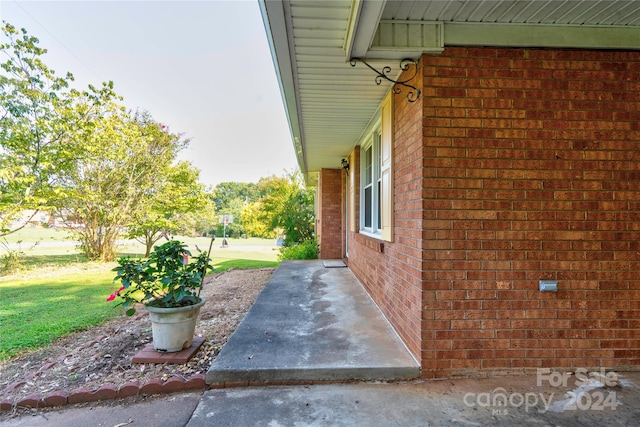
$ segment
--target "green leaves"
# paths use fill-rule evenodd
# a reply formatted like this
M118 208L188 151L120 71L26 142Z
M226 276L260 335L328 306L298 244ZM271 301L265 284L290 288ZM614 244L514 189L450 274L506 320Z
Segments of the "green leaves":
M73 77L69 74L61 79L38 58L47 51L37 46L37 38L28 36L26 30L19 31L8 23L3 23L2 31L7 42L0 46L0 58L7 58L0 66L0 135L2 145L0 151L0 164L6 172L0 178L0 210L3 214L0 220L0 229L12 231L9 226L14 217L24 209L47 209L51 183L55 180L56 170L50 165L63 164L61 157L67 153L61 148L63 144L57 131L61 117L60 107L68 103L68 95L60 90L68 86L68 81Z
M285 245L289 246L314 238L314 198L315 190L311 187L304 187L300 172L290 173L287 177L273 177L261 180L258 185L262 188L264 196L260 199L261 209L259 216L267 228L272 230L281 229L285 236Z
M7 42L0 45L0 59L6 59L0 66L0 210L0 236L11 232L12 220L25 209L52 211L69 224L83 226L74 228L82 250L89 259L109 261L114 257L116 239L125 227L137 222L143 222L147 212L155 206L163 218L173 221L178 214L204 206L197 171L184 164L172 169L179 152L189 142L180 135L174 134L144 111L132 113L125 111L111 81L79 90L69 87L74 75L67 73L62 78L46 66L43 59L46 49L39 48L37 38L4 22L2 29Z
M159 240L162 232L168 232L172 233L185 232L194 228L195 218L199 212L212 209L204 191L203 185L198 182L200 172L187 162L180 162L168 167L166 173L156 175L154 181L156 188L152 191L148 192L140 202L131 223L127 226L128 230L128 236L146 244L148 256L154 243Z
M177 307L185 304L185 298L192 296L196 298L202 285L204 275L213 270L207 253L202 253L196 257L195 262L185 263L185 256L192 255L185 244L176 240L171 240L161 245L156 247L148 260L144 261L128 258L122 258L118 260L119 266L112 270L117 272L113 282L120 282L125 289L117 294L122 300L121 304L126 308L138 303L150 303L152 300L155 307ZM127 310L128 316L130 311L135 312L135 308L131 308Z

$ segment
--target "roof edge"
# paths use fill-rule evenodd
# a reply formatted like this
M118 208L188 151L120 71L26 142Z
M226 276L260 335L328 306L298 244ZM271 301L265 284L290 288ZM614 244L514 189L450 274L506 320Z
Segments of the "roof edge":
M291 23L287 20L285 10L288 4L279 0L258 0L259 5L276 74L278 81L293 144L298 164L302 173L307 176L308 170L303 148L303 142L301 118L300 114L296 76L297 72L291 48L290 31Z

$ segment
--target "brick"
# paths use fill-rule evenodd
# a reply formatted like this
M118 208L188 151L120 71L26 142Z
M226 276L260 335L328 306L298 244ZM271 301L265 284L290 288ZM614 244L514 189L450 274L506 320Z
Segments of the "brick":
M194 374L185 382L184 387L185 390L204 389L206 388L206 374Z
M185 382L184 378L177 376L172 376L165 381L162 385L162 389L165 393L177 391L184 390Z
M635 359L623 351L640 351L634 336L640 326L640 279L633 273L640 270L638 217L640 194L637 187L640 165L637 144L640 116L640 86L634 83L640 68L640 52L463 48L448 48L440 55L422 57L424 93L423 103L407 103L402 95L395 95L395 162L396 242L384 244L384 252L352 233L349 264L414 354L421 357L425 377L442 377L465 368L484 369L553 366L624 365ZM483 332L511 347L494 350L501 353L474 353L474 363L430 363L437 355L458 356L445 351L465 345L467 339L484 339L467 333ZM540 294L537 281L546 278L559 279L560 293ZM406 295L408 283L433 297L412 305ZM505 288L496 285L497 281L509 283ZM567 341L579 348L566 349ZM423 313L413 310L422 303ZM357 170L356 156L351 165Z
M199 349L206 339L202 337L194 337L193 341L190 347L177 352L166 353L155 351L152 343L150 343L132 357L132 363L153 363L186 364L199 350Z
M69 393L61 390L49 393L49 394L41 399L40 406L46 407L53 406L60 406L68 404L68 399Z
M26 384L26 382L24 381L17 381L8 385L3 391L3 393L7 393L22 386Z
M131 381L124 384L119 387L117 393L117 397L120 398L129 397L138 395L140 389L140 385L138 381Z
M86 387L82 387L70 392L68 399L68 403L71 404L88 402L93 401L92 396L92 391Z
M57 364L55 363L57 362L49 362L45 364L39 369L39 373L40 372L50 369Z
M18 400L16 404L18 406L28 407L31 408L36 408L40 406L41 396L40 394L33 394Z
M118 388L113 384L106 384L91 393L91 397L92 401L107 400L115 399L118 394Z
M163 387L162 389L163 382L160 378L150 380L141 387L140 388L139 394L157 394L163 392Z
M5 411L9 411L13 409L14 408L14 404L13 401L6 399L0 399L0 412Z

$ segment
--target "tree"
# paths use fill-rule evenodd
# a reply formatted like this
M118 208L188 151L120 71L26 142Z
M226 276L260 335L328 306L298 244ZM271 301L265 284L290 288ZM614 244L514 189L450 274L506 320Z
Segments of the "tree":
M267 230L283 229L285 236L285 246L289 246L314 238L314 189L310 187L305 187L303 181L301 173L297 171L282 177L273 176L261 179L257 185L264 196L260 199L261 207L260 219Z
M109 261L114 260L116 239L126 225L131 223L136 214L159 188L158 183L162 184L178 152L187 143L178 135L169 133L165 126L154 121L148 113L131 115L113 102L102 104L102 110L75 133L72 143L77 146L78 154L72 167L63 172L64 197L54 200L58 215L70 222L83 224L74 231L81 243L81 248L88 258ZM84 100L92 94L84 93L82 97L76 100L75 108L81 110L87 107Z
M114 93L112 81L97 88L91 85L84 92L68 88L73 77L70 73L61 79L40 59L47 51L37 46L38 40L4 22L2 30L8 41L0 46L2 55L8 58L0 67L0 237L20 228L11 228L12 220L26 209L49 209L75 227L74 231L81 243L81 248L89 259L113 260L116 238L135 217L141 218L141 226L163 219L176 223L180 213L193 212L204 199L201 186L197 182L197 172L186 165L171 166L177 154L188 142L179 135L170 134L165 126L154 121L148 113L127 113L118 103L121 99ZM155 218L144 217L145 212L158 211L162 203L162 214ZM148 242L158 236L157 231L149 234Z
M188 214L192 219L195 226L195 230L199 235L208 236L215 235L219 219L215 211L215 206L211 200L211 193L207 189L206 194L206 202L203 207L196 212Z
M74 77L69 73L63 77L59 77L43 63L41 57L48 51L38 46L38 39L28 35L25 29L19 30L3 21L2 33L8 41L0 46L0 56L8 58L0 66L0 236L14 232L25 224L11 228L13 219L24 210L33 209L34 213L49 206L49 200L59 189L56 185L58 170L67 164L73 153L65 143L65 136L71 128L62 111L67 110L72 100L67 90Z
M233 182L222 182L216 186L213 192L213 201L218 212L223 212L231 208L233 203L239 204L237 201L240 201L240 205L246 202L251 202L258 199L260 196L258 187L255 183Z
M187 234L195 229L199 211L213 211L213 205L206 196L203 185L199 183L199 171L191 166L189 162L183 161L169 168L166 175L156 177L156 188L149 192L134 216L128 227L128 237L133 238L145 244L146 248L145 258L149 256L153 246L161 237L163 232Z
M244 205L241 212L241 221L243 225L243 228L247 235L264 238L271 237L271 238L275 237L273 230L268 229L268 225L262 220L262 213L263 207L261 201L257 201Z
M254 201L259 197L258 187L255 183L233 182L223 182L216 186L213 193L213 201L217 212L221 215L233 215L234 219L233 223L229 224L226 229L226 233L227 237L239 237L246 233L242 220L242 211L245 205ZM224 228L224 224L218 224L216 234L222 237Z
M284 229L285 237L285 247L314 239L314 228L315 223L314 202L315 191L313 188L300 186L289 193L280 212L276 217L278 221L278 225Z

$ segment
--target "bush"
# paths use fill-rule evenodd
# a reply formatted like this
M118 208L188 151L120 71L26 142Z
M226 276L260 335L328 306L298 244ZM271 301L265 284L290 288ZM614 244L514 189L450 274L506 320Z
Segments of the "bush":
M0 241L0 246L6 253L0 257L0 276L5 275L13 273L19 270L22 266L22 259L25 255L25 253L19 249L11 249L8 242L4 237ZM21 240L17 243L20 244Z
M16 250L8 250L6 254L2 255L0 258L0 276L9 274L13 273L17 271L21 268L22 264L21 258L25 255L22 251Z
M294 246L282 247L278 256L278 261L287 260L302 260L317 259L319 251L318 245L316 239L310 239L302 242Z

